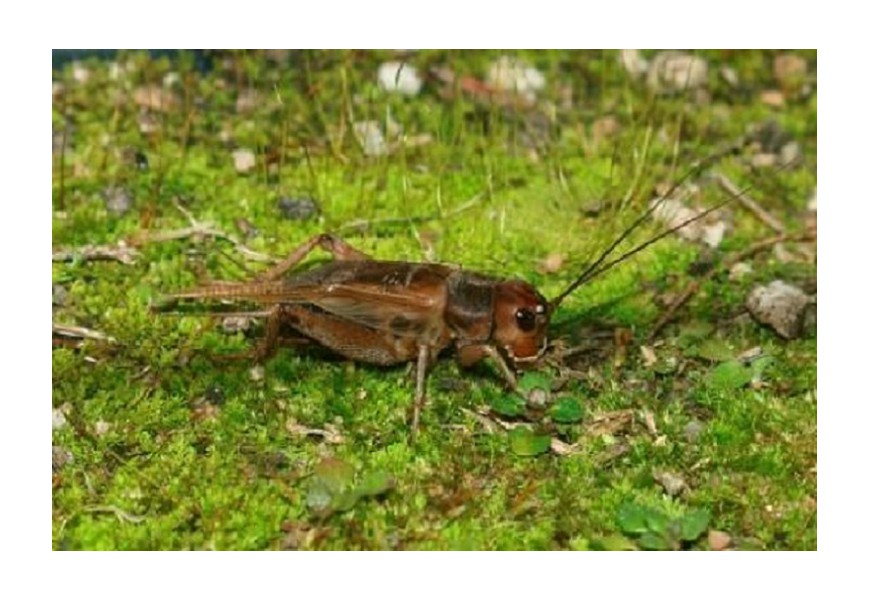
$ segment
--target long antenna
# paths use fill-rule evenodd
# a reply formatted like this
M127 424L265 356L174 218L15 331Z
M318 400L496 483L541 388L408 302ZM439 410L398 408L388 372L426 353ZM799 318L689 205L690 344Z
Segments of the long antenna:
M729 190L730 197L684 221L656 235L614 259L605 263L606 257L612 250L613 245L591 267L586 269L577 280L570 285L568 289L557 297L551 305L555 307L573 290L614 267L660 240L705 217L733 201L740 199L746 192L755 185L749 184L738 190ZM667 194L654 203L651 210L647 211L642 218L647 216L661 203L662 199L673 193L673 187ZM779 166L776 170L778 172L789 167L797 162L796 159ZM622 235L617 243L626 237ZM636 221L632 226L636 226Z
M614 261L602 266L615 249L634 231L650 217L659 207L667 199L682 185L706 166L722 157L739 149L744 144L740 142L705 157L695 163L663 194L620 235L615 239L593 263L586 268L576 280L572 283L550 303L553 308L557 307L565 298L581 285L587 282L593 277L665 236L670 234L717 209L734 198L730 198L711 209L655 237L636 249Z

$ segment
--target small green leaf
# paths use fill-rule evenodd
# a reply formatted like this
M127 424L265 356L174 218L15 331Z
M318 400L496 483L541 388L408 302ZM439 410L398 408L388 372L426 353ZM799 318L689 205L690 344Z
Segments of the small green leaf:
M762 356L751 362L750 366L752 373L753 379L761 379L764 370L774 362L774 358L771 356Z
M517 388L520 393L527 394L537 388L550 392L552 385L552 378L548 375L538 372L528 372L523 374L519 381L518 380Z
M331 509L338 512L344 512L350 510L355 506L362 496L357 490L347 490L333 497L330 506Z
M580 403L575 398L563 398L558 400L551 410L551 416L555 422L564 424L577 423L583 418L584 411Z
M352 484L354 476L354 468L349 464L341 460L332 458L328 458L323 460L314 467L314 480L321 482L329 492L335 495L347 488Z
M712 362L722 362L729 361L734 359L734 352L724 341L715 338L709 339L702 342L695 348L691 354Z
M550 436L537 435L527 428L518 427L510 431L509 436L511 447L514 453L520 456L536 456L544 453L548 451L550 446Z
M703 509L696 509L687 513L679 520L680 530L680 537L686 541L694 541L709 527L710 515L708 511Z
M692 345L697 341L708 337L713 331L713 326L706 322L695 321L681 327L678 341L678 345L684 349Z
M646 520L648 509L634 503L626 503L619 507L616 518L618 525L623 532L631 534L639 534L647 531L647 527Z
M645 550L668 550L673 549L672 543L664 536L660 534L648 531L642 534L638 540L638 545Z
M666 535L668 531L668 526L671 522L671 519L663 513L657 510L649 508L646 512L646 524L649 531L662 535Z
M746 385L751 381L753 376L752 369L745 366L740 362L736 361L730 361L719 364L711 373L708 378L709 384L717 388L728 390L736 390Z
M619 534L596 539L590 545L591 548L597 550L613 551L636 550L637 548L633 541Z
M364 476L355 491L361 496L371 496L369 497L379 496L384 494L394 487L395 483L391 475L383 471L374 471Z
M491 409L495 412L503 416L512 417L521 415L525 412L526 402L523 398L516 394L509 394L496 397L490 404Z

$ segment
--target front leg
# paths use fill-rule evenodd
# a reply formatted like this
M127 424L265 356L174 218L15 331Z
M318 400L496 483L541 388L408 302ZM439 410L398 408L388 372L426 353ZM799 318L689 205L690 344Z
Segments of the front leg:
M495 346L484 344L475 344L471 345L462 346L457 349L457 357L461 366L465 368L472 366L481 360L488 357L492 358L511 390L517 389L517 381L516 376L513 370Z

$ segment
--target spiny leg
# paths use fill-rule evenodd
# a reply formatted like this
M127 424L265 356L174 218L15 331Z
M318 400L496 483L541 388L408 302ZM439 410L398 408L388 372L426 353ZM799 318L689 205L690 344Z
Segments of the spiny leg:
M425 391L426 372L428 365L430 352L429 347L421 344L418 354L416 380L416 389L413 410L412 425L411 434L414 439L418 430L420 413L425 400Z
M262 281L270 281L278 279L300 262L318 246L333 255L336 260L369 260L370 256L356 249L335 235L324 233L311 238L292 251L288 257L261 275L258 279Z

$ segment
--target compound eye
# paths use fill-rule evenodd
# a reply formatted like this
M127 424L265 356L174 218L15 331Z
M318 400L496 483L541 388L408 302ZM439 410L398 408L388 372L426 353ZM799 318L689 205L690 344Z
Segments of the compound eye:
M520 329L527 332L534 330L536 325L536 317L534 312L526 308L517 309L516 315L515 313L517 323Z

